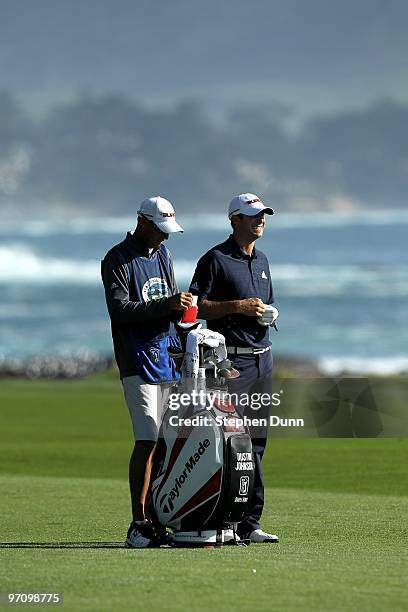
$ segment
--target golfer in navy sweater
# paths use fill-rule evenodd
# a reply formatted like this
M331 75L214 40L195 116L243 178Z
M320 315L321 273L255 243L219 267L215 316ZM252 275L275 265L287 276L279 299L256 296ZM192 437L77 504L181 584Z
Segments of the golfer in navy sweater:
M209 327L225 336L228 354L240 374L239 378L229 380L229 392L241 397L255 394L271 394L273 358L270 348L268 323L263 325L268 307L274 300L268 261L265 255L255 247L255 242L264 234L265 216L274 214L273 209L264 205L258 196L251 194L242 194L233 198L229 206L228 215L234 232L226 241L212 248L198 262L189 290L198 297L199 317L205 319ZM278 537L261 529L260 520L264 504L264 487L261 462L267 439L267 427L250 428L255 466L255 486L250 510L244 520L237 527L238 536L260 543L272 543L280 541ZM261 419L269 415L269 405L264 405L261 410L253 411L250 406L237 404L238 411L250 418Z

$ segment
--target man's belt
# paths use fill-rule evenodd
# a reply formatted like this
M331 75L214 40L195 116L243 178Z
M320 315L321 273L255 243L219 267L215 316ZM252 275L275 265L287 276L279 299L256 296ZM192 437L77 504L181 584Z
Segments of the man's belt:
M261 348L245 347L241 347L227 346L227 353L230 355L255 355L264 353L270 350L270 346L265 347Z

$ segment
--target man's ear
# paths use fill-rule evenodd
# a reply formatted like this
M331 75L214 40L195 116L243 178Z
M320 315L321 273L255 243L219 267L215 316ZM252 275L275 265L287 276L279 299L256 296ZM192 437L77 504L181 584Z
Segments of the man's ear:
M239 215L233 215L230 220L232 229L234 229L237 223L237 221L239 217Z
M142 216L139 216L138 219L136 230L139 226L142 229L146 228L146 227L148 224L148 222L146 218Z

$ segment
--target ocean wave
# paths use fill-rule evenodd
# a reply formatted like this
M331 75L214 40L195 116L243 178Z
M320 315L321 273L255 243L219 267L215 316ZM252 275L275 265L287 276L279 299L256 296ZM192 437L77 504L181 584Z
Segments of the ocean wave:
M274 287L280 298L338 296L350 292L368 297L402 297L408 295L408 266L404 265L397 266L347 265L271 265L271 274ZM188 260L175 260L175 267L176 276L179 284L189 284L195 268L195 262Z
M359 295L367 297L402 297L408 295L408 265L386 265L382 266L362 265L280 265L271 267L271 275L275 286L282 297L316 297L341 295L351 292L355 295Z
M62 283L85 284L100 282L100 262L91 260L83 261L40 256L23 244L16 243L0 247L0 283L14 284L25 283L30 284L34 283L49 284Z
M362 374L389 375L404 373L408 372L408 355L396 355L391 357L382 357L372 358L353 356L355 357L325 357L318 360L319 369L326 375L335 375L346 372Z
M278 229L303 228L317 228L342 227L359 225L374 226L383 226L404 225L408 224L408 210L404 209L386 209L384 210L356 210L339 213L312 211L305 213L283 213L273 218L273 227Z
M134 216L120 217L89 217L59 220L53 219L38 219L19 221L9 221L3 222L0 228L0 236L16 235L31 237L41 237L58 234L78 235L85 234L122 234L136 226L136 211ZM306 213L284 212L276 214L273 218L273 229L295 229L354 226L354 225L381 226L408 225L408 209L392 209L390 210L358 210L339 213L316 211L310 211ZM192 233L209 230L215 233L225 232L229 227L229 222L226 214L215 213L201 214L180 214L176 216L184 229Z
M270 268L275 289L280 298L337 296L351 293L368 297L387 297L391 296L402 297L408 295L408 265L393 266L321 265L275 265ZM25 243L10 243L0 246L0 283L5 284L54 284L63 283L100 285L100 261L91 259L83 260L58 258L40 255L35 249L29 248ZM188 286L194 272L196 262L192 260L184 260L176 259L175 264L176 277L180 286Z
M82 218L62 220L48 220L42 219L30 220L22 222L7 221L3 223L0 229L0 236L15 235L29 237L43 237L62 234L67 235L122 234L129 230L134 228L136 224L136 214L133 218L127 217L110 217Z
M135 228L137 221L137 214L133 217L109 217L81 218L62 220L30 220L23 222L5 221L0 228L0 236L6 236L13 235L29 237L43 237L62 234L67 235L98 235L102 234L123 235L128 231ZM177 219L185 230L190 232L208 230L225 232L229 227L229 222L227 216L218 214L212 215L190 215L177 215Z

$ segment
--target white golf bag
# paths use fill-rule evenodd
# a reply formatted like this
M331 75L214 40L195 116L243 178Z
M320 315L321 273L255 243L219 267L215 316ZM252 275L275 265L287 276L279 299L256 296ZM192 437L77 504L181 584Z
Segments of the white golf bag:
M172 531L173 544L177 546L221 545L223 541L223 530L240 522L249 507L253 490L254 468L250 435L232 404L223 395L227 391L224 377L239 375L228 360L220 358L225 350L224 337L208 330L201 330L197 327L187 334L195 334L194 339L186 337L187 329L181 343L196 347L198 356L183 352L179 354L182 376L178 392L189 392L193 400L189 405L175 410L167 409L164 416L154 457L151 482L150 513L160 525Z

